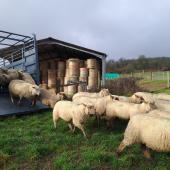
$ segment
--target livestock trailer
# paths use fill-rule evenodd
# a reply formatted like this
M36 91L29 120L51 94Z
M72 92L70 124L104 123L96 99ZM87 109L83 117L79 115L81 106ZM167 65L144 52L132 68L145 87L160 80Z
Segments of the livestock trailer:
M36 37L35 35L31 36L22 35L8 32L4 31L0 31L0 68L2 67L9 68L20 69L30 73L36 81L37 84L39 84L39 70L38 55L36 41ZM43 105L39 102L36 103L38 104L34 107L30 107L28 101L23 101L22 105L18 106L11 103L8 93L8 87L4 87L0 86L0 117L2 117L12 115L17 115L26 114L34 112L39 112L39 111L48 109L47 107Z

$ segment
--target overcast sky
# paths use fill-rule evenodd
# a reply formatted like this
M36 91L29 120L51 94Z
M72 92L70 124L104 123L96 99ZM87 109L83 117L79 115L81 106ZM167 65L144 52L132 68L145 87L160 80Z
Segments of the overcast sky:
M148 56L170 56L170 0L0 0L0 29L3 30L29 35L35 33L38 39L48 37L52 37L69 42L104 52L112 59L127 58L135 58L141 54Z

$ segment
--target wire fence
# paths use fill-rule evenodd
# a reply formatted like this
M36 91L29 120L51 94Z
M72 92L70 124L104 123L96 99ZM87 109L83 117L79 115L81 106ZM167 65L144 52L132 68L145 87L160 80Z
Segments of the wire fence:
M170 71L165 71L149 72L142 71L140 72L132 72L129 74L121 74L122 79L123 78L128 77L134 77L141 78L145 80L152 81L157 81L157 80L161 81L165 81L167 85L166 85L169 89L170 85Z

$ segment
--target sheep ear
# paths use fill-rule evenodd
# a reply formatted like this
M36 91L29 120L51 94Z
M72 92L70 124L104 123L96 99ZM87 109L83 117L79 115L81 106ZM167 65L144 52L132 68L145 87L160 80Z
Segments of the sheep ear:
M134 95L135 97L139 98L141 97L135 94Z
M139 96L135 94L135 97L140 98L141 101L145 102L145 99L141 96Z

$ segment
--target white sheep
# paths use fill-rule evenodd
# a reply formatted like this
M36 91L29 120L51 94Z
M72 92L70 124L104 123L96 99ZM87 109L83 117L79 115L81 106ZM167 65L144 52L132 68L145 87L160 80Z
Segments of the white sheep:
M154 109L156 109L156 107L154 103L148 103L144 102L140 104L131 103L119 101L115 100L115 101L110 102L107 104L106 111L106 119L109 120L117 117L121 119L130 119L130 117L138 113L146 113Z
M2 69L1 67L0 72L0 85L8 85L9 84L11 80L20 79L21 77L21 72L14 69Z
M134 93L131 97L131 99L135 101L135 100L139 100L149 102L153 102L151 103L155 102L154 98L152 93L144 92L138 92Z
M103 97L109 95L110 95L110 94L108 89L102 89L99 93L95 93L85 92L79 92L75 94L74 95L72 99L74 99L81 96L94 97Z
M152 116L156 116L161 117L170 118L170 112L163 111L156 109L151 111L148 113L148 114Z
M4 86L8 84L9 84L9 82L8 78L6 74L0 74L0 86Z
M74 102L78 104L81 104L90 105L91 103L92 107L93 105L96 111L96 116L98 123L99 126L99 121L100 117L105 115L106 109L106 107L107 103L112 101L113 99L111 95L107 95L109 96L99 97L94 97L80 96L76 98L73 99L73 103Z
M58 101L63 100L65 99L65 95L62 93L55 94L51 94L48 90L41 88L40 89L40 94L37 99L43 104L49 106L50 108L54 108L55 105Z
M136 98L138 97L135 98L124 96L112 95L113 99L116 100L125 102L134 103L138 103L138 104L143 102L144 101L140 99L142 98Z
M170 152L170 119L165 118L161 117L152 116L148 114L140 114L133 116L130 120L124 134L124 138L117 150L117 155L121 155L120 154L126 147L136 143L141 144L145 158L151 159L150 153L148 152L147 147L159 152Z
M114 99L112 97L111 95L107 95L109 96L99 97L93 97L81 96L74 99L73 100L74 103L81 104L90 105L90 104L94 106L95 109L97 114L101 116L102 115L105 113L106 109L106 104Z
M84 129L83 125L89 116L90 115L95 113L95 110L93 106L87 106L82 104L78 105L70 101L60 101L56 103L53 110L53 119L55 129L56 127L56 123L58 120L60 118L67 122L68 122L69 127L74 133L75 127L76 127L80 129L83 133L84 137L87 137L85 132Z
M34 80L30 74L26 73L22 73L21 75L21 79L24 81L34 85L36 84Z
M20 103L23 97L24 98L32 100L32 105L35 105L36 104L36 100L37 98L40 94L40 90L38 86L37 85L33 85L22 80L12 80L9 85L9 91L12 103L14 103L14 98L19 98L18 104L20 104Z
M153 94L145 92L135 92L137 93L133 93L135 94L131 96L131 99L134 100L139 100L149 102L154 102L158 109L163 110L161 111L166 111L170 112L170 106L169 108L170 102L170 100L168 100L169 95L163 94Z
M154 94L154 97L157 99L170 101L170 95L162 93L158 93L160 94Z
M10 83L11 80L21 79L22 73L23 72L13 69L8 69L7 72L8 78Z

